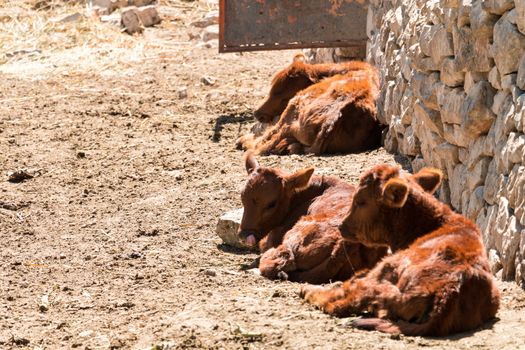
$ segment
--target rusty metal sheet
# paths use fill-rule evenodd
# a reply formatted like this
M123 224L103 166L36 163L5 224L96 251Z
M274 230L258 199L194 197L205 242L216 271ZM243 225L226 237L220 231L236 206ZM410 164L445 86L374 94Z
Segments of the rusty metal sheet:
M368 4L368 0L220 0L220 19L219 52L230 52L287 49L292 48L335 47L362 46L366 44L366 23Z

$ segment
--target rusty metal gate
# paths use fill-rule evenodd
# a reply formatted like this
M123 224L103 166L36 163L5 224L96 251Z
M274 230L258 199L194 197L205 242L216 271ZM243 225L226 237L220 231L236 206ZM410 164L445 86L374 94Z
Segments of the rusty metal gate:
M286 49L291 48L338 47L364 46L366 42L366 23L368 0L220 0L220 23L219 52L231 52Z

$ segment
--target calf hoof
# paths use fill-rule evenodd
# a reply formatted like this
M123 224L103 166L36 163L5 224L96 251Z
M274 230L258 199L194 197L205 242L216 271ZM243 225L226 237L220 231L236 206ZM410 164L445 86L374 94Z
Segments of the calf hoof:
M238 138L236 142L236 148L240 150L247 150L253 148L254 143L254 139L255 139L253 134L247 134Z
M307 301L314 293L324 290L324 288L319 286L309 285L306 285L302 286L299 292L299 296Z
M277 278L284 281L285 281L289 279L288 273L287 275L285 272L281 271L279 273L278 271Z
M236 140L236 149L241 150L246 150L246 148L244 146L243 137L241 137Z

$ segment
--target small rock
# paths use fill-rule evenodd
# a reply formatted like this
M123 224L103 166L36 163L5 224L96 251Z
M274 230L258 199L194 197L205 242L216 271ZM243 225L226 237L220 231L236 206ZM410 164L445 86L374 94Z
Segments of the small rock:
M19 346L26 346L30 344L30 340L26 338L16 336L12 335L11 342L11 343L16 345Z
M78 151L76 156L78 157L76 158L82 159L80 158L84 158L86 157L86 153L82 151Z
M215 277L217 275L216 271L209 269L207 269L203 271L204 275L212 277Z
M204 84L205 85L210 86L215 84L215 79L214 79L211 77L205 76L201 78L200 82Z
M26 180L31 179L35 176L34 175L29 173L29 171L25 170L19 170L12 172L8 173L8 181L12 183L20 183Z
M131 252L133 253L129 254L129 258L132 259L137 259L142 257L142 255L140 253L136 252Z
M154 0L128 0L128 6L132 6L141 7L153 4L156 1Z
M49 21L56 23L64 23L75 22L85 18L85 16L77 12L78 13L71 14L64 17L60 17L52 19Z
M218 23L219 16L219 12L217 11L209 11L202 19L192 22L191 24L192 26L200 28L204 28L214 24Z
M214 24L206 27L201 34L201 37L202 41L207 42L214 39L218 39L219 37L219 26L218 24Z
M17 204L9 202L5 202L0 200L0 208L13 211L17 211L19 209L24 205Z
M134 303L127 301L123 301L125 302L120 302L116 304L116 307L119 307L128 309L134 307L135 305Z
M282 292L278 290L276 290L271 296L272 298L285 297L285 294Z
M160 232L159 230L155 228L156 229L147 230L139 229L137 235L138 236L140 237L141 236L151 237L158 236Z
M100 17L100 21L106 23L107 23L118 26L120 25L122 21L121 18L121 14L117 12L115 12L113 13L108 15L104 15Z
M90 336L94 333L93 332L92 330L88 330L84 331L80 333L79 332L79 337L85 338Z
M187 87L182 87L177 90L177 95L179 99L184 99L188 97Z
M142 33L145 27L149 27L157 24L161 22L161 20L155 7L155 6L140 7L142 8L131 7L122 11L121 20L122 25L125 31L129 34Z
M128 6L128 0L92 0L92 5L98 7L102 9L106 9L106 13L109 14L116 10L116 9Z

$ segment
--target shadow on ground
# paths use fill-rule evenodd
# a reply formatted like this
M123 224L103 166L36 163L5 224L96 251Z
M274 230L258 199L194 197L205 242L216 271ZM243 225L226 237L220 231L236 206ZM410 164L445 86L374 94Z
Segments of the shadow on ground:
M239 124L238 128L238 132L240 133L242 125L248 122L254 121L253 113L245 112L243 113L231 114L223 115L219 116L215 121L213 134L212 139L213 142L218 142L221 138L221 133L223 129L224 125L231 124Z

